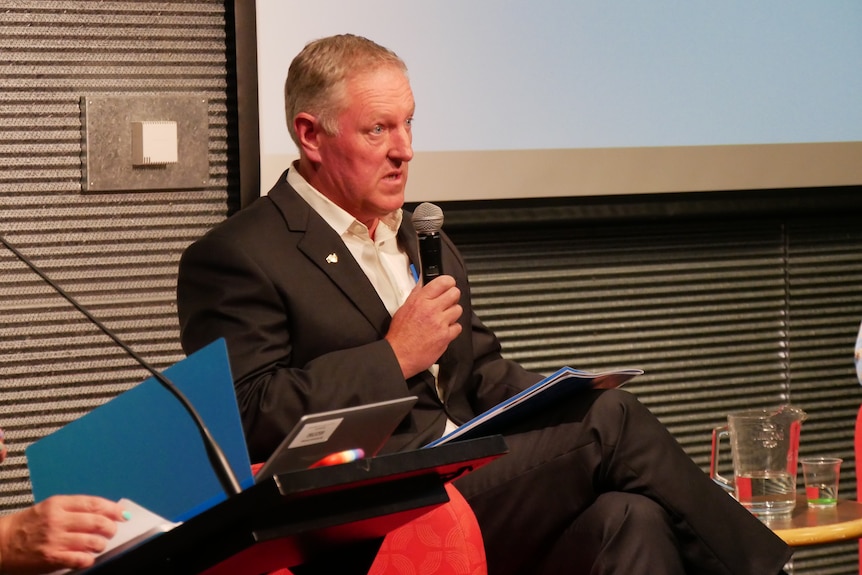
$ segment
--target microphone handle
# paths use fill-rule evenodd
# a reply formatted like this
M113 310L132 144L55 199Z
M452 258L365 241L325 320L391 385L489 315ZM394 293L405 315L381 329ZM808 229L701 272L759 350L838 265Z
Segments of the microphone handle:
M441 239L440 232L422 232L418 234L420 259L422 274L423 284L426 284L443 273Z
M241 492L241 487L223 451L215 440L199 415L188 399L175 384L151 365L56 283L45 273L0 234L0 242L31 270L35 273L129 355L140 365L153 375L157 381L179 401L193 420L202 438L209 461L225 492L228 497Z

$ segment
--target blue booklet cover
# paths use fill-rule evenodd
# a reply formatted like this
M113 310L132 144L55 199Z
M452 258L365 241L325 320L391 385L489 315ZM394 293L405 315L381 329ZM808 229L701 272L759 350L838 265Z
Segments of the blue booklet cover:
M34 498L37 502L55 494L86 494L97 495L116 501L124 497L173 522L181 522L224 500L226 496L216 475L211 467L197 427L180 402L152 377L25 448ZM165 370L164 374L188 398L222 449L242 487L253 485L250 463L240 419L225 342L220 339Z
M570 394L589 388L617 388L644 371L637 369L628 369L598 373L591 373L566 366L558 370L546 378L476 417L441 438L429 443L424 447L432 447L452 441L470 439L499 433L514 421L528 414L542 410L548 405Z

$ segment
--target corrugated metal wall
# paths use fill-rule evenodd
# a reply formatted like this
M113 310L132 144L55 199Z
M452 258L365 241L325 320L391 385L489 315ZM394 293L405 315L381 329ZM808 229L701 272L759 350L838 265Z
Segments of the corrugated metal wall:
M471 268L477 310L503 338L507 354L544 373L566 364L589 369L636 366L647 372L629 386L661 417L697 462L706 467L710 430L728 411L791 400L811 414L803 429L803 452L839 454L845 458L843 494L855 494L852 448L853 420L862 396L850 359L862 310L861 275L862 232L851 217L763 218L585 224L576 217L509 228L503 218L492 230L484 213L473 219L467 211L461 226L446 226L461 247ZM229 12L221 1L176 2L0 1L0 231L159 369L180 360L174 303L176 265L182 248L228 214L238 188ZM0 468L0 513L31 502L24 446L148 376L10 254L0 248L0 425L7 430L12 458ZM210 185L206 190L94 194L81 194L80 95L163 94L196 94L208 98L210 123ZM796 573L856 573L856 543L799 551Z
M225 4L220 1L176 2L28 1L0 0L0 232L150 362L161 369L181 359L175 316L175 279L178 256L187 244L226 215L230 162L228 151L230 121ZM0 469L0 510L11 510L32 501L23 450L26 445L149 376L7 251L0 246L0 424L7 434L11 457ZM81 193L81 126L79 98L84 95L192 94L209 100L210 184L207 190L88 194Z

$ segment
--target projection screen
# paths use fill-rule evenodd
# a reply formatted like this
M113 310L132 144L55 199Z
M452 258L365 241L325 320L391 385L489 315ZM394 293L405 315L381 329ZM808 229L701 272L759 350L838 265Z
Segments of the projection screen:
M347 32L366 36L398 53L407 64L417 106L414 124L414 150L407 201L435 201L843 186L862 185L862 4L856 0L777 0L706 2L679 0L437 0L425 2L402 0L256 0L257 55L261 188L264 194L297 154L284 123L283 84L291 58L312 38Z

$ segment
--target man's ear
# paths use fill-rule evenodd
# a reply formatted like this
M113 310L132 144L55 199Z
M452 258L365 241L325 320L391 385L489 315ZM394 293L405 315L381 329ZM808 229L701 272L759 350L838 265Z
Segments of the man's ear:
M297 135L303 155L313 162L320 162L319 152L320 140L324 133L316 117L310 114L304 112L298 114L294 119L294 129Z

